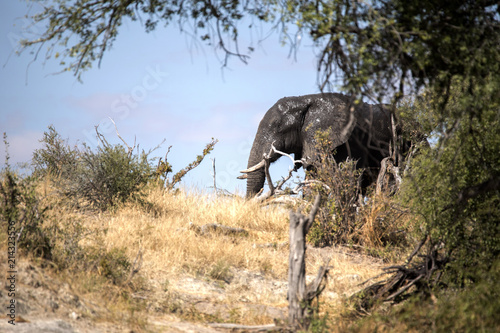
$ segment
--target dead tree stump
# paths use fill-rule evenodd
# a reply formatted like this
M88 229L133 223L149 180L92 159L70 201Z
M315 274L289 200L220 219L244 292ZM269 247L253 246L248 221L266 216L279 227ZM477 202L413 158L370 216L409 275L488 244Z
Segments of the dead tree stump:
M313 223L314 219L319 207L320 199L320 195L317 195L309 216L305 216L298 212L290 211L290 247L289 262L288 285L289 317L289 325L295 328L307 329L309 325L312 313L311 302L324 290L325 286L320 284L328 272L328 263L320 269L316 278L309 286L306 286L305 255L306 247L306 236Z

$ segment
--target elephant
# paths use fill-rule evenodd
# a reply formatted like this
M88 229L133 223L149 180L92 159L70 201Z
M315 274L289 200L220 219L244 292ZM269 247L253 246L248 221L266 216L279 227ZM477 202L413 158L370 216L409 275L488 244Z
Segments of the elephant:
M391 154L391 143L393 136L391 114L386 104L373 105L361 102L356 104L354 98L338 93L321 93L307 95L282 98L269 109L260 122L250 153L246 170L240 171L246 174L247 184L246 198L254 197L264 187L265 173L263 155L269 153L272 145L278 150L289 154L293 153L295 160L303 160L302 167L309 168L318 156L315 143L315 136L318 130L324 131L329 130L332 152L336 151L334 157L337 162L345 161L348 157L358 161L356 167L363 168L365 172L362 183L363 188L369 186L377 176L381 161ZM271 152L270 162L276 161L281 155Z

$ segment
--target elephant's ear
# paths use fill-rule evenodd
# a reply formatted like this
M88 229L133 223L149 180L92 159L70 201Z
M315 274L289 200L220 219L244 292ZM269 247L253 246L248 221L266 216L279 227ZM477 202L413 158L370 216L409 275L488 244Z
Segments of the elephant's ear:
M310 143L312 147L304 147L307 155L309 149L310 152L314 151L315 139L318 132L330 131L330 139L332 142L332 149L341 145L348 140L357 122L357 114L353 104L344 96L338 96L335 94L329 94L315 100L310 106L304 119L303 132L305 135L304 142Z

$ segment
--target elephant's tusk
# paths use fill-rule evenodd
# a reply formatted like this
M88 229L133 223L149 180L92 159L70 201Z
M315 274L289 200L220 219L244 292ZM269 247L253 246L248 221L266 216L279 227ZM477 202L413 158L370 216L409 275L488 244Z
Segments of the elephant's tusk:
M239 176L238 175L237 179L247 179L248 177L248 175L246 174L243 175Z
M249 168L244 170L240 171L240 173L249 173L257 170L265 166L265 160L262 160L262 161L252 167Z

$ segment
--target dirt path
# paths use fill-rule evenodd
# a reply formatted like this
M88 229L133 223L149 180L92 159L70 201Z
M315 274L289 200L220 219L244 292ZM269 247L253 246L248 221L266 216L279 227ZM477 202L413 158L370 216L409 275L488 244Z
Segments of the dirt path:
M135 296L145 299L147 303L147 312L142 312L138 315L148 331L159 332L217 332L217 330L200 322L238 322L251 317L253 322L272 323L273 318L284 319L287 314L287 304L286 297L287 285L286 281L273 278L257 272L231 269L229 281L211 280L203 277L181 276L171 279L168 288L150 280L150 290L145 294ZM90 332L133 332L125 321L104 319L108 310L93 300L78 296L72 289L70 284L48 274L44 270L29 262L21 260L18 265L16 288L16 326L10 325L5 314L0 322L0 332L45 332L49 333ZM308 249L308 264L315 266L326 257L332 257L331 265L330 280L322 298L326 302L339 302L342 296L347 295L359 289L359 283L380 271L382 263L372 258L354 254L340 248L328 248L324 249ZM0 293L0 301L3 306L9 304L8 285L6 281ZM312 278L316 272L310 272Z

